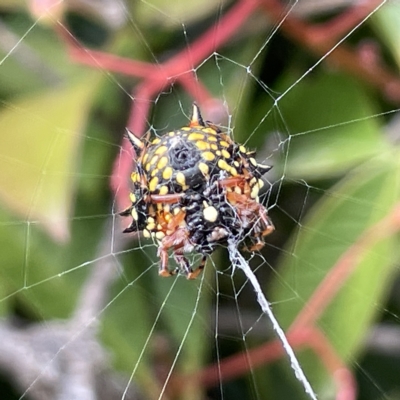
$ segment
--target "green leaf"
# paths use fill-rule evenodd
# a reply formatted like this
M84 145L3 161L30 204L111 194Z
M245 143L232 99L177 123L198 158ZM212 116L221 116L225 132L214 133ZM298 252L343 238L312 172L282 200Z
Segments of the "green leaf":
M204 0L200 2L189 2L185 0L174 0L173 6L168 2L161 0L153 0L151 3L147 2L137 2L135 8L134 13L137 20L152 25L168 27L182 27L182 23L188 24L196 22L204 18L209 15L215 15L215 12L221 9L223 1Z
M400 20L400 8L398 3L391 2L387 2L384 6L379 9L369 20L377 31L391 52L393 56L397 63L397 66L400 67L400 50L398 44L400 40L400 32L399 28Z
M179 375L183 375L193 373L200 370L204 364L210 340L212 336L207 336L208 327L208 311L210 307L211 297L211 292L205 289L208 284L205 281L210 279L214 272L212 266L208 266L196 280L190 281L181 276L177 278L167 279L161 279L157 276L154 282L155 292L161 307L164 307L162 314L163 321L171 337L171 354L176 355L180 351L179 357L175 372ZM184 385L182 391L182 399L188 398L195 399L203 398L202 393L204 394L199 386L188 380Z
M291 71L281 81L276 90L284 96L274 105L265 95L264 101L257 103L253 112L249 116L249 135L253 140L249 143L260 148L265 142L265 135L271 132L277 132L278 140L274 148L269 148L266 156L270 156L271 151L281 150L278 154L282 156L272 161L275 174L295 179L325 179L341 174L365 160L386 150L387 144L381 134L380 119L375 116L379 114L364 88L352 78L343 74L320 71L308 75L296 84L295 88L284 93L299 77ZM261 151L258 156L263 156Z
M68 237L68 223L74 192L74 181L82 129L86 119L97 80L87 79L74 86L62 89L51 89L28 98L14 99L0 111L0 131L2 132L0 150L2 165L0 172L0 199L23 219L29 221L40 221L45 229L54 239L62 241Z
M362 165L347 176L335 187L328 191L312 209L283 252L284 256L278 266L279 276L272 284L272 300L275 304L274 311L281 325L287 329L302 310L309 307L308 302L312 295L331 270L337 267L338 260L350 249L354 249L361 236L389 214L399 199L400 179L400 170L399 155L397 151L392 153L387 152L382 156ZM323 309L321 317L317 319L317 324L344 362L352 365L369 326L380 310L376 305L382 303L389 277L393 271L396 243L394 234L389 232L388 236L359 248L359 255L348 268L354 269L349 278L338 283L338 292L333 298L327 308ZM321 369L308 359L301 358L302 365L308 365L311 377L322 379ZM386 232L377 232L380 236Z
M342 173L364 160L385 150L386 143L381 135L379 118L370 118L377 114L364 88L353 79L345 75L320 73L315 76L305 78L279 102L279 109L291 139L287 142L288 156L281 159L282 163L278 168L291 178L312 179L323 178Z

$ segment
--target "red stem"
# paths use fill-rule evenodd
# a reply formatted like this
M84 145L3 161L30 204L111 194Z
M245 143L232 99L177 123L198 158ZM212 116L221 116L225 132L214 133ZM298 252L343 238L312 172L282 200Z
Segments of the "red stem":
M355 270L361 257L365 252L365 248L370 248L385 237L389 236L400 229L400 204L399 204L383 219L370 228L342 255L323 280L313 294L290 327L290 332L315 324L317 319L322 313L340 289L342 285Z
M255 10L258 6L259 2L255 0L240 0L212 27L201 36L193 43L184 50L172 58L164 64L165 69L169 77L177 77L186 71L196 68L199 63L208 57L225 43L238 29Z

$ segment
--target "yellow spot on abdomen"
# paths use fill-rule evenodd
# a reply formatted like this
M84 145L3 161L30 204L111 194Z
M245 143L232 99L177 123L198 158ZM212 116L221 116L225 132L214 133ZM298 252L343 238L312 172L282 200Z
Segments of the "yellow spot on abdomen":
M188 140L195 141L204 139L204 135L200 133L196 132L189 134L188 139Z
M223 149L222 151L221 149L221 153L224 158L230 158L231 155L230 154L227 150Z
M149 184L149 188L150 192L154 192L155 191L159 180L158 177L154 177L150 180Z
M146 229L143 229L143 236L146 238L150 238L151 236L150 232Z
M160 231L157 231L155 235L157 239L162 240L165 236L164 232Z
M215 207L211 206L208 207L203 209L203 215L206 220L210 222L214 222L217 220L218 216L218 212Z
M252 157L250 157L249 160L252 165L256 167L258 166L256 165L258 165L256 160Z
M202 153L202 158L207 161L212 161L216 158L215 157L214 153L213 153L209 151L206 151Z
M220 145L224 147L229 147L230 146L228 142L222 140L221 142L220 140Z
M218 162L218 167L221 169L229 172L231 168L226 162L225 160L220 159Z
M196 147L197 145L198 149L203 150L208 150L210 148L210 144L201 140L200 140L196 142Z
M163 179L167 180L171 178L173 173L173 171L171 167L166 167L163 172L162 177L163 175Z
M161 155L159 154L163 154L168 150L167 146L165 146L163 145L156 149L154 154Z
M158 161L157 166L157 168L160 170L164 169L168 163L168 158L164 156Z
M176 175L176 179L177 183L178 183L182 186L184 186L186 183L185 177L183 173L182 172L178 172Z
M217 133L213 128L207 127L209 128L203 128L202 131L206 133L213 134L211 135L216 135Z
M200 171L201 171L203 175L208 175L209 171L209 166L206 164L202 162L200 162L198 166Z
M134 193L130 193L130 199L132 203L136 203L137 201L136 195Z
M163 185L165 186L163 186L159 189L159 193L160 195L164 195L168 193L168 191L169 191L167 186Z
M132 208L131 213L131 215L134 221L138 221L138 217L139 219L137 211L135 208Z

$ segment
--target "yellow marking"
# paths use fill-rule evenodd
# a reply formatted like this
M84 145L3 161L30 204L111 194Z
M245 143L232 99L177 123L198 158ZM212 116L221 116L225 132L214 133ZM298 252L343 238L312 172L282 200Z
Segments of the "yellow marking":
M164 218L165 218L166 222L169 222L171 219L171 214L166 214Z
M259 188L256 184L252 189L251 192L250 197L254 199L257 198L259 192Z
M262 168L263 169L270 169L271 167L270 165L258 163L258 166Z
M166 167L163 172L162 177L163 175L163 179L167 180L171 178L173 173L173 171L171 167Z
M157 168L160 170L164 169L168 163L168 158L164 156L158 161L157 166Z
M161 231L162 229L162 225L161 224L157 224L157 230Z
M177 183L181 185L182 186L186 185L185 177L183 173L182 172L178 172L176 175L176 179Z
M259 179L258 180L258 185L260 189L264 187L264 185L265 185L263 180Z
M237 170L235 169L237 168L231 167L230 170L231 175L233 176L237 176L238 174Z
M161 139L159 138L155 138L151 143L154 145L159 144L161 141Z
M184 185L183 187L182 185L182 190L185 191L189 189L191 187L188 185Z
M215 154L209 151L206 151L202 153L202 156L204 160L209 161L213 161L215 158Z
M238 168L240 165L241 164L237 161L233 161L235 162L232 164L236 165L234 166Z
M216 142L217 140L218 139L214 136L207 136L206 140L207 139L209 141Z
M216 153L216 155L221 156L221 152L222 151L218 150L214 153Z
M140 176L138 172L132 172L131 176L131 180L134 182L139 182L140 180Z
M154 155L150 161L150 165L154 165L158 160L158 155Z
M210 148L210 144L204 141L199 140L199 141L196 142L196 146L201 150L206 150Z
M164 195L168 193L168 187L164 185L159 189L159 194L162 195Z
M227 150L223 149L222 151L221 149L222 156L225 158L230 158L231 155L230 154Z
M173 214L176 215L181 211L181 208L180 207L176 207L175 209L174 207Z
M154 177L150 180L149 184L149 188L150 192L154 192L155 191L159 180L158 177Z
M203 204L204 208L210 207L209 206L209 204L204 200L203 199Z
M215 151L218 150L218 146L216 144L212 143L211 145L211 149Z
M200 162L198 166L198 167L202 174L206 176L207 174L208 176L209 170L209 166L206 164L202 162Z
M152 217L148 217L147 219L148 223L154 223L155 221L156 220Z
M175 132L173 131L172 131L168 133L168 136L173 137L175 136Z
M151 175L153 178L156 174L157 176L157 174L159 171L156 167L153 171L152 169Z
M220 145L224 147L229 147L230 146L229 143L223 140L221 142L220 140Z
M249 181L250 185L255 185L253 184L257 183L257 178L253 177L250 181L250 183Z
M169 204L165 204L163 208L164 213L166 213L169 217L169 218L171 217L170 210L170 206Z
M243 153L246 153L247 149L246 151L246 148L242 145L239 146L239 151Z
M155 233L155 237L160 240L162 240L165 236L164 232L160 231L159 231Z
M168 150L167 146L163 145L161 146L156 149L154 154L160 155L164 153Z
M162 211L163 209L163 205L161 203L157 203L156 207L158 211Z
M214 135L218 134L217 133L213 128L207 127L209 128L204 128L203 127L202 132L208 133Z
M145 164L148 158L148 153L144 154L144 155L141 161L143 165L144 164Z
M234 189L235 192L239 194L242 194L242 192L241 188L236 186Z
M218 167L221 169L229 172L231 168L226 162L225 160L220 159L218 162Z
M203 215L206 220L210 222L214 222L217 220L218 216L218 212L215 207L211 206L209 206L203 210Z
M154 230L156 226L155 223L149 223L148 225L147 223L146 229L150 231Z
M196 132L189 134L188 139L188 140L195 141L204 139L204 135L200 133Z
M256 160L252 157L250 157L249 160L252 165L256 167L258 166L256 165L258 165Z
M181 130L185 131L189 131L193 128L189 127L182 127Z
M139 217L136 209L134 208L133 207L131 211L131 215L133 219L133 220L138 221Z
M130 196L130 200L132 203L136 203L137 201L136 195L134 193L130 193L129 196Z
M143 229L143 236L146 238L150 238L151 236L150 232L146 229Z
M151 168L151 164L149 163L148 162L145 166L145 170L148 172Z

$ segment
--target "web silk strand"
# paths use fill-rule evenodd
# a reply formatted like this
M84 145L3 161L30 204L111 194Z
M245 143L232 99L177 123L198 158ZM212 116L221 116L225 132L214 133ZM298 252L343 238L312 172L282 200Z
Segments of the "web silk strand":
M302 369L296 356L283 331L274 315L270 306L264 294L256 277L250 267L237 248L237 243L230 241L228 247L230 259L234 268L237 267L241 269L249 280L253 287L257 295L257 300L264 314L267 315L273 326L289 358L291 365L291 367L295 373L296 377L302 384L306 392L312 400L317 400L317 397Z

